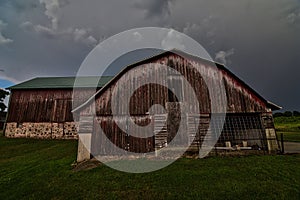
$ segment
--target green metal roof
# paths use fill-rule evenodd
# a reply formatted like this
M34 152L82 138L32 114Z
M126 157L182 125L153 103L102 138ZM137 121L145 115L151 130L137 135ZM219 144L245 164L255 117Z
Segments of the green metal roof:
M11 90L18 89L51 89L58 88L62 89L69 88L73 88L74 86L75 78L76 80L76 86L80 88L87 88L94 87L96 82L98 82L98 87L102 87L109 81L114 77L112 76L102 76L99 80L99 77L94 76L91 76L87 77L41 77L35 78L7 88L7 89Z

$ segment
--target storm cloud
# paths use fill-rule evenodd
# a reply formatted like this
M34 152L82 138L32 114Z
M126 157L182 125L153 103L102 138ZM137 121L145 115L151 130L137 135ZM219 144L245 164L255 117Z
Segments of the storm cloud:
M0 45L2 45L7 44L12 42L14 41L8 38L6 38L3 36L2 29L3 31L6 27L8 25L1 20L0 21Z
M300 93L299 89L300 81L298 77L300 73L299 61L300 53L300 1L296 0L229 0L225 1L215 0L208 1L202 0L155 0L151 1L143 0L113 0L109 1L101 0L30 0L26 1L16 0L2 0L0 4L0 67L6 71L0 74L0 78L4 80L8 79L21 81L38 76L73 76L88 53L102 40L120 32L133 28L155 26L172 28L188 35L201 44L216 61L223 64L267 99L282 106L288 110L300 110Z

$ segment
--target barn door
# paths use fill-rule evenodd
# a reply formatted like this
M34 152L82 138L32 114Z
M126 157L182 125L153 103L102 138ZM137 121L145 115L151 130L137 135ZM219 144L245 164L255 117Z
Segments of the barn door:
M166 105L167 110L167 114L158 114L154 115L154 122L155 144L155 148L158 149L162 148L166 146L172 141L173 146L185 146L188 144L187 127L186 120L187 120L185 116L181 117L181 111L182 103L176 102L167 102ZM181 128L180 126L181 123ZM176 135L176 140L175 138Z
M160 149L166 146L167 146L167 139L168 135L167 130L167 123L166 125L167 119L167 114L157 114L155 115L154 116L154 125L155 143L155 150Z
M189 142L190 146L189 151L199 151L202 146L203 142L208 142L213 139L209 136L211 135L211 131L209 129L210 119L210 115L208 114L188 114L187 119L187 127L189 138Z
M190 143L189 151L198 151L200 147L200 142L199 127L200 115L194 114L188 114L187 117L187 122L188 140L189 145Z

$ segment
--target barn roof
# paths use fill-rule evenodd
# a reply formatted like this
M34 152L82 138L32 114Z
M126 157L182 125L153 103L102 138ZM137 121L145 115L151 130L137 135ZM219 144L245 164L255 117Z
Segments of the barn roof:
M122 76L125 72L134 67L145 63L153 59L154 59L165 56L171 53L171 54L174 53L180 55L184 55L184 57L194 60L200 60L206 62L215 64L216 67L227 72L228 73L238 81L246 88L248 89L266 104L269 109L274 110L279 110L283 108L267 100L259 94L252 88L238 77L234 74L222 64L209 60L203 58L199 58L198 56L191 55L176 49L173 49L173 50L161 52L155 55L137 62L130 65L126 67L110 80L99 90L91 97L84 103L73 110L71 111L73 112L77 112L83 108L91 102L97 95L102 93L112 82Z
M74 87L74 83L75 79L77 79L76 86L82 88L87 88L94 87L94 83L98 81L99 77L93 76L89 76L85 77L41 77L35 78L7 88L7 89L11 90L18 89L70 89ZM99 81L98 83L98 87L102 87L114 77L111 76L102 76Z

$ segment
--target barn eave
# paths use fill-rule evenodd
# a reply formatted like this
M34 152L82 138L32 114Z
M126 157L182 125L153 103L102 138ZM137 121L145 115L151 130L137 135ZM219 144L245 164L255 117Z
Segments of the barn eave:
M267 107L271 109L272 111L281 110L282 108L282 107L272 102L268 101L267 102Z

